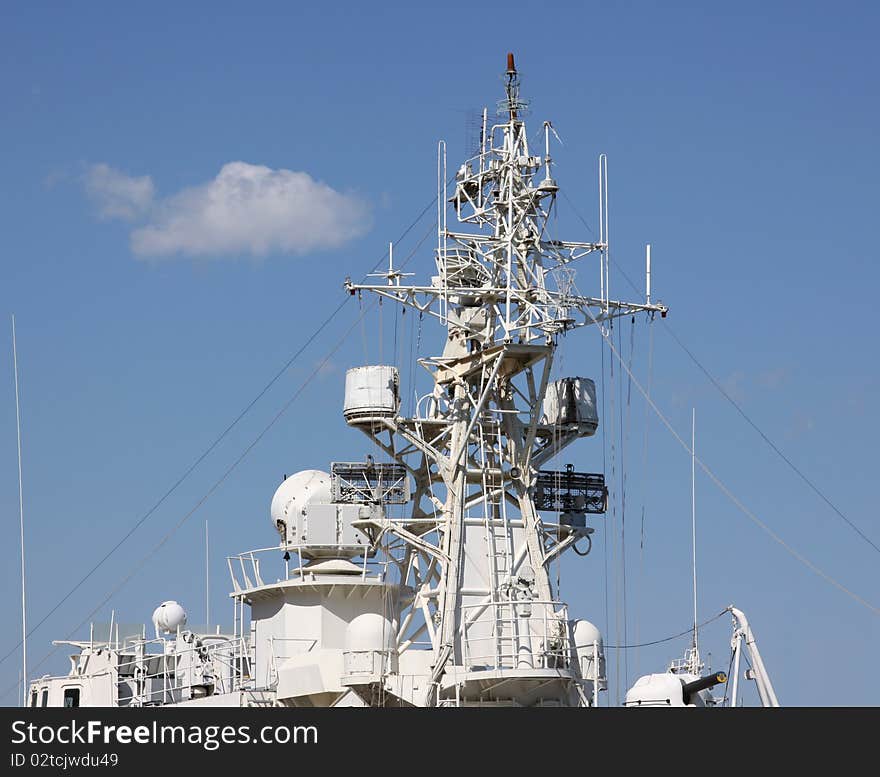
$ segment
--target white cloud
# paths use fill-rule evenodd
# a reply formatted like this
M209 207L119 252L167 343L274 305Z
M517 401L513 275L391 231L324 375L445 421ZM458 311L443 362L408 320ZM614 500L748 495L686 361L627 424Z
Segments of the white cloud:
M779 388L788 378L790 371L788 367L778 367L776 368L767 370L757 375L756 380L761 387L772 390Z
M186 189L160 202L154 210L149 223L133 231L131 238L132 250L140 256L202 255L247 254L261 256L273 251L300 254L315 250L337 247L365 233L370 225L369 207L355 195L341 193L303 172L271 168L240 162L230 162L223 166L216 178L204 184Z
M236 161L225 164L214 179L164 198L154 199L151 178L130 178L106 165L95 165L87 178L87 191L98 203L103 216L133 219L139 206L145 222L131 232L131 250L140 257L251 255L262 256L272 252L299 254L338 247L365 233L371 225L370 205L355 194L339 192L305 172L277 169Z
M151 207L156 189L150 176L132 177L103 163L89 166L84 177L85 190L90 199L96 204L100 218L117 218L132 220L146 213Z

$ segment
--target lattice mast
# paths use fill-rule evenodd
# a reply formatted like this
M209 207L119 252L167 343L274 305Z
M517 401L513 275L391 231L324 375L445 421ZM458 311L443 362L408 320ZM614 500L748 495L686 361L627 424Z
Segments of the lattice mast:
M400 625L398 648L405 652L427 633L434 655L428 704L494 698L534 704L536 692L557 702L576 703L577 668L570 667L571 642L565 605L555 600L548 571L551 560L592 533L582 517L603 500L601 490L575 505L557 507L555 522L542 521L535 501L547 508L548 473L538 474L541 465L580 436L595 432L587 420L564 410L576 408L562 395L584 385L549 381L557 337L571 329L639 311L667 313L663 304L617 302L608 296L608 253L606 217L597 243L553 240L548 229L559 188L552 175L551 122L544 122L544 154L530 151L514 55L509 54L499 120L491 125L484 109L479 153L459 167L451 196L447 186L445 143L438 148L438 242L435 255L437 274L428 286L406 285L391 263L382 284L346 284L351 293L374 292L438 319L448 330L443 354L419 360L433 377L434 390L419 401L412 417L384 414L349 419L414 478L413 510L404 520L378 516L361 524L377 547L404 546L396 556L402 578L416 594ZM592 255L598 259L601 293L599 298L576 295L570 263ZM448 212L473 231L449 229ZM506 696L491 696L501 676ZM600 192L605 183L600 164Z

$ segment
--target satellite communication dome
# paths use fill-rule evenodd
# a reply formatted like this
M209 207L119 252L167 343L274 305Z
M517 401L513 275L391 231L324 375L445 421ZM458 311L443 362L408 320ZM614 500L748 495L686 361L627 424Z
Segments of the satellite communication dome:
M396 646L396 630L391 620L379 613L365 612L356 616L347 626L345 636L345 650L357 652L372 651L390 651Z
M287 526L292 526L297 513L301 513L306 506L315 502L325 504L331 502L331 477L329 473L318 470L306 470L297 473L285 479L276 491L271 502L270 513L272 521L282 538L286 539Z
M607 689L606 666L602 634L596 626L587 620L579 619L573 623L573 635L575 650L581 669L582 676L586 680L598 680L599 690Z
M580 619L575 621L573 631L576 648L578 650L586 648L592 649L595 643L601 653L603 649L603 639L600 630L593 624L586 620Z
M152 620L157 632L164 632L173 633L181 626L185 625L187 620L187 616L185 611L182 606L175 601L171 600L164 602L156 608L152 616Z

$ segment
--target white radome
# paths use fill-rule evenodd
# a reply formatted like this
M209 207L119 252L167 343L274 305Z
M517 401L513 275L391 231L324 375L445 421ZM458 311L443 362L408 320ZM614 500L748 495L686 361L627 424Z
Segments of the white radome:
M310 504L315 503L327 504L331 502L331 477L329 473L319 470L304 470L288 477L283 481L276 491L271 502L270 511L272 522L281 535L285 536L285 527L295 518L297 511L301 511Z
M183 607L175 601L171 600L164 602L157 607L153 613L152 620L158 632L174 633L180 627L185 625L187 621L187 614Z
M597 626L583 618L574 621L572 633L574 641L575 650L581 669L582 676L587 680L598 679L600 690L605 690L607 686L603 638L601 633Z
M395 646L396 627L390 620L379 613L365 612L356 616L348 625L345 636L345 650L354 652L375 651L386 652L392 650Z

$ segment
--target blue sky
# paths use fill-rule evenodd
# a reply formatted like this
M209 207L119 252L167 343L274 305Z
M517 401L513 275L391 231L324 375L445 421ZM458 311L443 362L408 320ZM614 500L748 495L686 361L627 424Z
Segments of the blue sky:
M685 438L696 407L698 453L726 485L779 536L841 584L880 607L876 554L772 453L663 330L668 324L759 426L877 544L880 539L875 493L880 379L871 297L880 282L875 234L878 168L877 9L869 3L557 4L552 8L508 2L422 8L419 4L153 4L138 11L113 4L8 3L0 13L0 208L4 236L0 281L7 356L0 366L0 497L5 628L0 655L18 643L18 513L13 376L8 314L16 314L21 378L29 617L34 624L117 542L260 390L342 298L342 280L364 275L434 196L437 139L448 141L450 166L463 156L474 111L499 99L506 51L514 50L532 106L531 134L549 117L560 134L555 175L569 198L560 202L559 233L586 240L596 228L596 157L607 153L614 261L640 285L645 242L653 244L653 291L672 311L653 325L652 397ZM146 622L158 602L177 597L195 622L204 621L203 521L210 520L212 611L231 621L224 556L277 542L268 517L269 500L284 473L362 458L370 449L341 419L343 370L393 352L394 311L374 314L344 337L360 311L352 301L136 534L28 642L31 667L76 626L213 485L341 339L343 344L230 476L94 619ZM875 705L880 683L873 668L880 628L879 617L816 575L756 527L703 475L697 474L699 599L701 620L734 603L749 615L782 704ZM628 411L617 368L615 408L625 414L627 642L652 641L683 631L690 623L690 460L633 389ZM619 508L587 559L565 558L562 593L576 614L599 623L611 645L624 636L612 591L606 623L603 553L621 542ZM602 376L598 334L580 330L561 348L561 372ZM628 653L620 682L663 667L687 645L681 640ZM603 466L599 437L573 445L557 462L596 472ZM728 621L708 625L703 640L717 669L727 669ZM633 334L633 373L647 382L650 329L639 321ZM18 654L0 664L0 692L18 682ZM400 244L395 254L407 256L430 227L430 214ZM408 268L427 278L432 264L426 244ZM442 347L439 329L424 327L422 355ZM66 670L61 650L36 673ZM398 319L400 346L409 348L410 322ZM583 269L579 288L590 293L595 273ZM630 323L624 321L620 338L629 357ZM633 296L617 270L612 289Z

